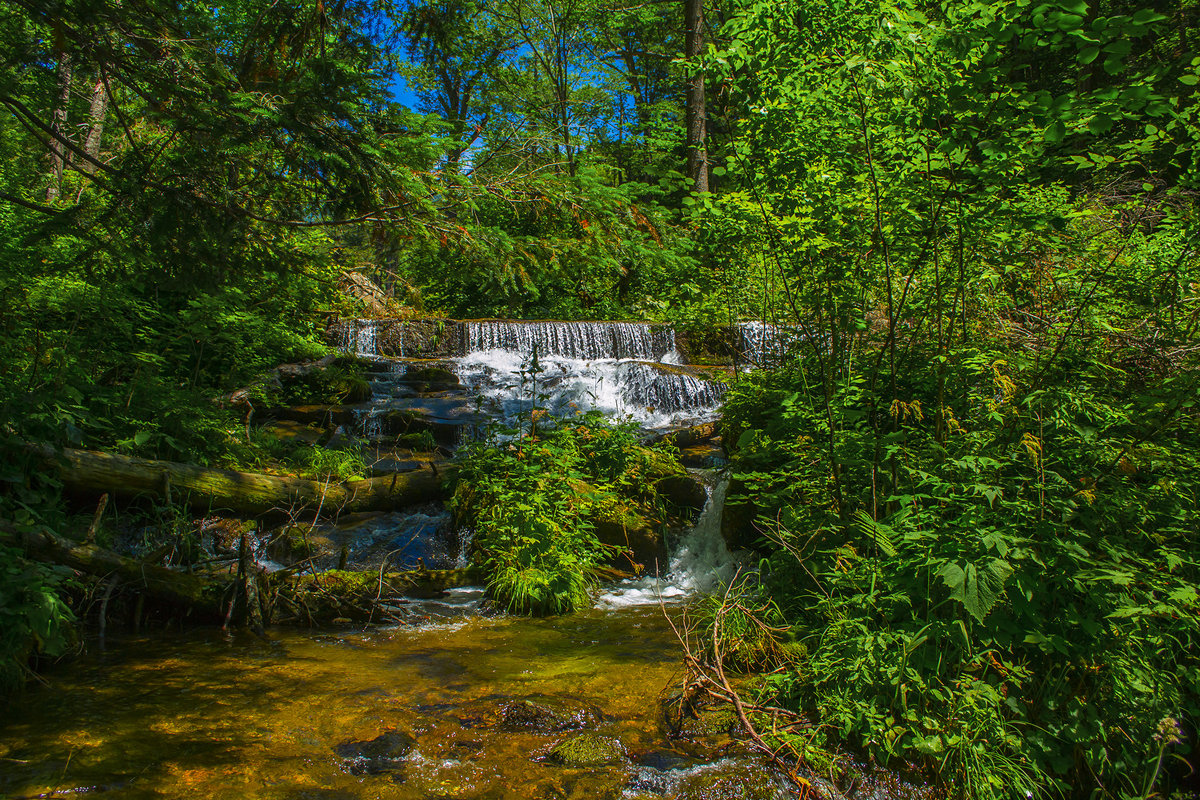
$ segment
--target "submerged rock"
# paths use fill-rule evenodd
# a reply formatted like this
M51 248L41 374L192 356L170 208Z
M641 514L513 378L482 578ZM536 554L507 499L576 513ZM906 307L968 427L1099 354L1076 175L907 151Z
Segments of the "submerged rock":
M600 715L596 709L575 701L558 698L541 698L536 701L528 699L517 700L504 703L500 708L500 725L502 729L516 731L532 731L546 733L580 729L599 721Z
M675 790L670 796L671 800L774 800L779 797L788 796L770 771L756 763L737 760L726 760L688 772L679 781Z
M608 765L624 761L626 757L625 750L619 740L591 732L586 732L571 737L557 744L548 755L549 761L568 767L588 767Z
M354 775L375 774L397 771L403 767L404 759L415 745L415 739L410 735L400 731L390 730L370 741L348 741L334 747L334 753L344 760L349 771Z
M598 709L572 698L543 695L535 696L517 699L493 699L474 702L458 708L451 714L466 728L497 728L505 731L547 734L582 729L599 723L603 717Z

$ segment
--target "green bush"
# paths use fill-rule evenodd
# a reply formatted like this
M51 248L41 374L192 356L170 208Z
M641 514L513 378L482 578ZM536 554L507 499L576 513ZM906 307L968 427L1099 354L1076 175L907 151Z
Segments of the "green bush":
M21 687L30 673L30 659L36 657L57 657L64 654L75 641L74 614L60 595L72 574L70 569L28 561L16 548L0 546L0 693L12 691Z
M596 568L612 549L600 543L592 521L635 502L641 511L654 511L661 502L648 490L646 476L681 468L670 454L637 445L634 425L615 425L596 415L586 415L506 444L480 443L465 450L453 504L460 521L473 529L476 557L484 568L489 591L495 601L514 613L561 614L587 605Z
M934 421L920 411L937 403L920 381L899 389L912 399L875 420L863 410L883 404L852 380L834 400L838 430L833 447L842 472L836 478L827 458L828 426L820 397L806 391L800 372L756 376L733 390L727 406L726 433L736 445L732 502L755 513L766 565L762 581L790 627L809 648L809 659L786 685L792 699L880 761L924 761L969 797L1006 796L1032 791L1078 791L1097 782L1135 796L1153 784L1160 745L1154 734L1164 718L1195 718L1200 708L1200 568L1195 539L1200 523L1200 444L1194 413L1178 414L1156 429L1137 424L1141 404L1188 402L1186 381L1156 386L1152 396L1116 398L1109 383L1084 372L1039 391L1021 390L1023 376L996 353L979 353L963 362L961 383L948 388L948 433L938 442ZM894 468L899 483L894 490L877 491Z

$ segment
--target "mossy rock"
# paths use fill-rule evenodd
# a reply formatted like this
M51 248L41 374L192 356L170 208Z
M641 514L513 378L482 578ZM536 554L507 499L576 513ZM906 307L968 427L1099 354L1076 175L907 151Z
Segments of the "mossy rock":
M597 723L601 717L597 709L576 701L563 698L546 697L535 700L527 698L502 703L499 715L502 729L512 731L532 731L542 733L560 732L580 729Z
M273 413L278 418L323 427L333 427L340 425L353 424L356 419L355 410L346 406L326 404L306 404L277 409Z
M786 796L775 777L764 767L755 763L730 760L725 760L686 774L679 783L670 800L771 800Z
M599 516L591 518L598 541L606 545L628 549L630 558L634 563L642 565L647 571L653 571L656 563L664 566L668 563L665 545L660 529L629 504L600 511ZM626 557L619 557L613 564L620 568L627 568Z
M590 732L586 732L571 737L557 744L547 756L551 762L569 767L590 767L608 765L623 762L626 758L625 749L618 739Z
M449 369L438 366L409 366L404 373L404 382L418 391L433 391L457 388L461 385L458 375Z
M678 508L697 510L702 509L707 500L707 493L703 484L687 473L668 476L657 481L654 485L654 489L657 494L666 498Z
M699 705L688 700L679 692L674 692L662 700L662 720L668 737L689 739L728 736L736 730L740 723L734 710L726 705Z
M259 431L279 441L300 445L313 445L319 442L325 435L326 431L319 427L293 420L284 420L271 421L259 427Z
M335 551L337 546L326 535L316 532L313 526L308 524L293 524L274 531L268 537L268 551L273 558L286 562L300 561L318 555L326 555Z

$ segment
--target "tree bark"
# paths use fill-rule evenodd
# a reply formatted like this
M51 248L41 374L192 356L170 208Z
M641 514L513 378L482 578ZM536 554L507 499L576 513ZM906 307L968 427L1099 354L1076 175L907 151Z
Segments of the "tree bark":
M709 189L706 143L706 107L705 74L699 63L700 56L705 52L704 25L704 10L702 0L684 0L685 24L685 54L688 72L686 91L687 176L692 180L694 190L699 193L707 193Z
M89 157L98 161L102 143L103 130L108 106L108 95L104 80L98 67L93 88L89 112L89 127L84 149ZM95 166L85 161L82 166L83 170L90 174L95 171Z
M60 52L57 68L57 78L59 89L59 96L52 113L51 126L54 133L65 137L67 129L72 73L72 59L69 52ZM49 143L49 154L51 170L50 180L46 194L46 201L53 204L58 198L61 188L63 174L67 159L67 153L63 145L52 137Z
M443 479L453 475L452 468L444 467L440 473L432 469L338 483L242 472L74 449L55 451L43 449L46 464L57 473L65 488L71 491L97 495L105 493L120 497L172 497L199 511L226 511L248 514L285 513L302 515L339 512L386 511L446 496Z

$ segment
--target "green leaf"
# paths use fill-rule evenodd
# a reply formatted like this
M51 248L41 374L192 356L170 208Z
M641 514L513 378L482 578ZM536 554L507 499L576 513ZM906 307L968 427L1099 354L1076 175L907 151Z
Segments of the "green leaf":
M951 590L951 597L961 602L968 613L981 623L1002 595L1005 582L1013 574L1013 569L1008 562L998 558L991 560L981 568L974 564L969 564L964 567L952 562L944 565L938 573L947 587Z
M1100 51L1099 47L1092 46L1082 49L1078 56L1078 61L1082 64L1091 64L1098 56Z
M133 439L135 446L141 446L145 444L150 440L152 433L144 430L136 433Z

